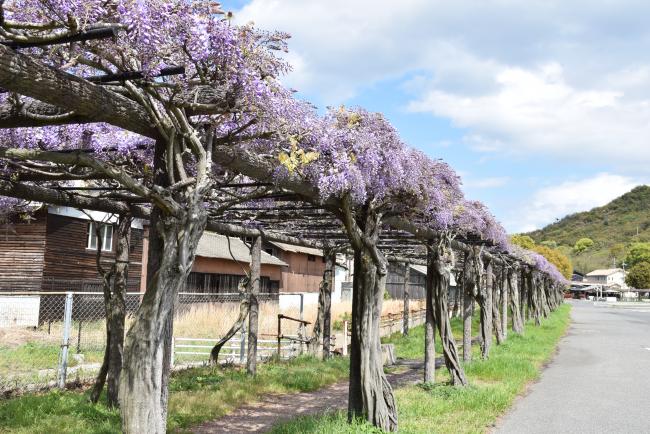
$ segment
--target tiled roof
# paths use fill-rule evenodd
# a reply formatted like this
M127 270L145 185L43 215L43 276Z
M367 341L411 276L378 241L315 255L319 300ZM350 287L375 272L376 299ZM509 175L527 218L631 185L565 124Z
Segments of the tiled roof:
M228 245L228 237L211 232L205 231L199 242L196 253L197 256L230 260L234 259L239 262L250 263L251 258L248 246L240 239L235 237L229 237L230 249ZM261 253L261 263L265 264L281 266L289 266L278 258L263 251Z
M619 268L614 268L616 269L597 269L590 272L585 275L587 276L607 276L618 272L622 272L623 270Z
M270 244L271 244L286 252L301 253L322 257L324 253L319 249L307 247L298 246L277 242L272 242L271 240Z

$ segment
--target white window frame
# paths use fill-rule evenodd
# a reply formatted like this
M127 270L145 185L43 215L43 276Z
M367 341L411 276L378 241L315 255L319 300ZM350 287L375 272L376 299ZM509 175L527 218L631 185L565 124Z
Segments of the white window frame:
M100 224L101 246L102 251L108 252L112 252L113 242L113 225L109 224ZM96 233L95 222L89 222L88 227L88 236L86 249L90 250L97 250L97 240Z

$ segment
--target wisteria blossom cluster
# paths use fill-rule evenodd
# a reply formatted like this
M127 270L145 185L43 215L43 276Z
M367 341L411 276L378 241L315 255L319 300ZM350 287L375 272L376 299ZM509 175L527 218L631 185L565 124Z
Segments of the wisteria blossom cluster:
M569 283L565 277L561 274L554 264L550 263L545 257L538 253L521 247L517 245L511 244L509 247L509 253L513 256L542 272L547 274L552 280L560 284L567 284Z
M31 52L53 63L59 63L69 69L79 68L86 73L101 71L105 72L142 71L152 76L167 66L185 66L187 77L176 77L178 83L188 85L187 76L207 84L218 80L244 86L253 91L266 92L264 81L266 77L274 77L288 70L288 64L272 54L272 50L286 50L287 34L276 32L262 32L247 26L231 26L216 3L211 1L151 0L7 0L3 6L5 23L11 23L2 30L4 37L11 39L49 37L54 34L71 34L101 28L112 27L118 31L116 39L105 39L67 46L53 45L43 49L35 48ZM253 63L257 66L257 71L248 68Z
M74 75L86 77L129 72L141 72L148 78L149 92L155 91L155 97L148 100L155 110L163 111L164 106L171 104L183 109L191 109L204 115L196 117L196 123L214 123L217 132L228 133L253 120L256 124L277 127L293 120L301 106L291 96L291 92L280 85L276 78L289 71L289 64L275 53L286 50L287 33L261 31L249 26L233 26L223 15L217 3L208 1L157 0L10 0L3 3L4 23L0 30L4 39L37 41L51 39L57 35L66 35L108 27L115 29L117 37L69 44L32 48L23 51ZM116 132L124 150L143 141ZM156 77L166 67L183 67L184 74ZM93 127L78 127L86 137ZM232 105L215 114L215 106ZM43 135L61 134L55 130Z

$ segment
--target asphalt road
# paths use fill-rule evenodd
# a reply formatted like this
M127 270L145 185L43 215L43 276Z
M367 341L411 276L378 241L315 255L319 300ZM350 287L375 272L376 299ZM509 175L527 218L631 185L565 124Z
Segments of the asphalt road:
M558 354L542 374L540 381L532 385L528 394L517 402L512 410L497 425L494 432L500 434L557 433L650 433L650 308L642 311L608 307L595 307L591 301L572 301L572 323L568 335L560 342Z

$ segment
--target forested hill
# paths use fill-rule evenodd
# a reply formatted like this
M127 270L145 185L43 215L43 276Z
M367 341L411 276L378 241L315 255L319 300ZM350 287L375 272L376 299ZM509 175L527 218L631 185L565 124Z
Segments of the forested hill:
M597 268L611 268L614 262L614 257L620 263L631 243L638 242L650 241L650 186L638 186L631 191L616 199L604 206L587 211L569 215L558 221L541 229L527 234L538 243L547 242L551 244L556 243L563 252L569 256L576 271L587 272ZM590 238L595 244L580 253L574 249L575 243L582 238Z

